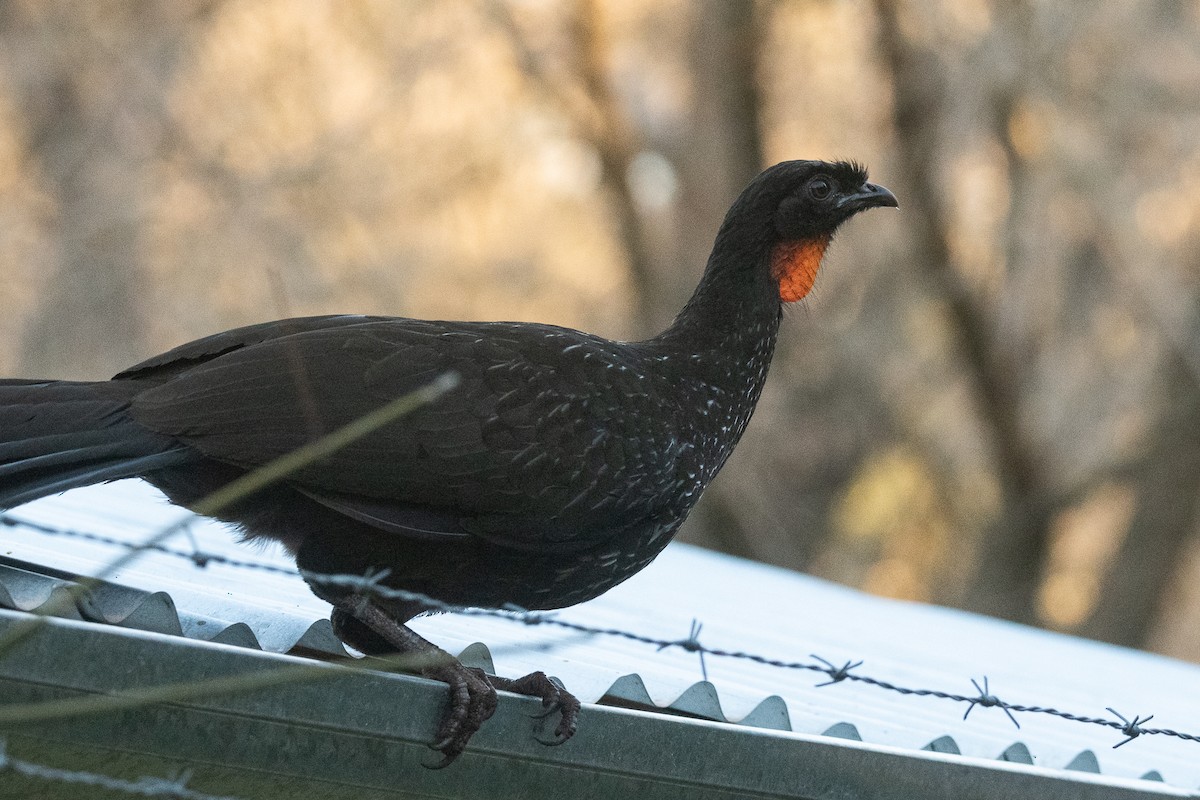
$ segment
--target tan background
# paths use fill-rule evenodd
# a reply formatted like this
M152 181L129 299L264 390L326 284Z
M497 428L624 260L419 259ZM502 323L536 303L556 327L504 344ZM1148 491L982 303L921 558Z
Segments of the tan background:
M856 157L901 198L900 212L874 212L846 226L811 297L789 312L769 387L745 441L686 527L684 539L891 595L954 605L1200 659L1200 566L1195 507L1200 471L1200 3L1135 0L1113 3L964 0L736 2L237 0L84 3L0 1L0 375L100 378L159 350L223 328L284 316L346 311L433 317L542 320L630 339L662 327L694 286L721 215L737 191L765 164L793 157Z

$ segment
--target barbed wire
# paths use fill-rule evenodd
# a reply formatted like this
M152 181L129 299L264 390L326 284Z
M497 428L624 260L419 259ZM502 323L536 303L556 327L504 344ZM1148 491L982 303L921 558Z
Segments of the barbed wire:
M940 690L908 687L858 672L864 661L848 661L839 666L816 654L809 654L814 661L790 661L738 650L706 646L699 641L702 624L693 619L688 635L679 639L665 639L615 627L599 627L562 619L550 612L537 612L510 605L500 609L465 607L447 603L425 594L383 585L390 572L382 569L365 575L318 573L196 550L190 552L159 544L143 545L96 533L59 527L0 513L0 525L25 528L47 535L68 537L135 551L149 551L189 561L199 569L212 564L302 578L307 582L349 589L362 596L417 604L429 611L473 617L497 618L532 626L547 626L593 636L613 637L662 649L677 648L699 655L702 673L707 681L704 656L742 660L772 668L820 673L829 679L815 686L823 687L845 682L859 683L906 696L927 697L967 704L964 721L976 706L1002 709L1016 727L1020 726L1014 714L1042 714L1081 724L1101 726L1121 732L1126 737L1111 747L1116 749L1141 736L1166 736L1190 742L1200 742L1200 735L1164 728L1149 728L1144 725L1155 715L1126 717L1111 707L1106 707L1117 719L1085 715L1042 705L1030 705L1008 702L991 693L988 678L983 675L983 685L971 678L977 694L963 694Z
M181 772L176 778L140 777L135 782L91 772L51 767L11 757L7 751L7 741L0 737L0 773L11 772L27 777L56 782L83 785L146 797L186 800L241 800L234 796L208 794L186 787L192 776L191 770Z

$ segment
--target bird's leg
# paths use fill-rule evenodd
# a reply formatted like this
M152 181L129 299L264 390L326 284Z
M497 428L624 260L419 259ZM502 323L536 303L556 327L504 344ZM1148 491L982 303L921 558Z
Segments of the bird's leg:
M411 654L419 658L420 675L447 683L450 688L450 706L436 733L432 748L441 752L444 758L431 768L442 768L453 762L464 750L471 737L495 711L497 700L495 688L483 670L465 667L453 656L417 634L370 601L352 597L336 603L333 618L335 629L348 644L369 654L394 653Z
M495 711L497 689L539 698L546 710L538 717L543 717L558 711L562 716L551 740L538 739L545 745L560 745L574 735L581 706L579 700L567 690L559 680L539 671L516 679L491 676L478 669L464 667L457 659L421 637L377 606L360 598L348 598L335 604L332 619L335 632L341 640L365 654L380 655L397 652L419 654L422 658L421 675L450 684L450 707L438 731L433 748L443 753L443 759L435 767L444 767L460 755L471 737Z

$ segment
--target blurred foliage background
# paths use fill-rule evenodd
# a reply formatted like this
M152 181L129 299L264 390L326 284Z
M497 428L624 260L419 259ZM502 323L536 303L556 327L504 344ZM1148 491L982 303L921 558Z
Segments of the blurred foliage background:
M1200 2L1159 0L1093 3L1040 0L620 0L141 0L0 0L0 375L99 378L172 345L226 328L284 316L340 312L555 322L622 339L651 334L670 320L698 279L719 220L736 193L765 165L788 158L858 158L902 200L899 212L875 212L847 225L811 297L789 311L769 386L744 442L685 527L683 540L802 570L886 595L947 604L1200 660L1200 551L1196 503L1200 477Z

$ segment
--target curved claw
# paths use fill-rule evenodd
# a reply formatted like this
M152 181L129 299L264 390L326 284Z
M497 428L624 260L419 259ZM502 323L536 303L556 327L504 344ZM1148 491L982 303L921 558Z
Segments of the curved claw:
M535 719L544 719L557 712L562 715L552 739L534 735L535 740L546 746L559 746L574 736L581 704L558 679L536 672L517 679L490 676L480 669L466 667L455 661L426 668L422 671L425 676L448 683L449 689L449 705L433 741L427 747L443 755L436 763L421 763L427 769L442 769L454 762L464 751L471 737L496 710L497 702L496 690L501 689L541 699L544 710L530 716Z
M545 710L527 715L532 719L544 719L559 711L559 707L557 703L547 703Z
M496 692L489 678L482 670L465 667L455 661L428 668L422 672L427 677L446 682L449 686L449 706L433 742L429 745L430 749L441 752L444 757L435 764L421 763L425 768L442 770L461 755L470 739L485 721L494 714L497 703Z
M434 770L439 770L448 766L458 757L459 753L451 754L447 753L437 762L432 764L421 762L421 766L427 769Z
M433 764L423 764L426 768L439 769L446 767L462 754L471 738L484 722L494 714L497 704L496 686L483 670L467 668L447 653L411 630L402 622L421 609L390 606L387 610L363 596L347 595L337 600L331 617L335 631L342 640L368 654L391 652L421 656L421 675L448 684L448 705L430 748L442 754L441 760Z
M435 751L445 751L446 748L450 746L453 741L453 737L448 736L438 741L426 744L426 747Z
M554 739L545 739L535 735L534 739L547 746L557 746L562 744L574 735L581 706L577 698L569 692L561 681L542 672L535 672L518 679L493 678L493 684L496 688L540 698L545 710L529 716L534 719L544 719L556 712L560 713L562 718L554 733Z
M534 740L547 747L557 747L567 742L572 737L569 735L565 735L550 739L546 739L536 735L533 736Z
M562 715L559 726L555 729L555 737L561 741L556 742L560 744L571 738L576 733L578 716L580 709L580 705L577 699L570 695L571 704L565 704L559 707Z

